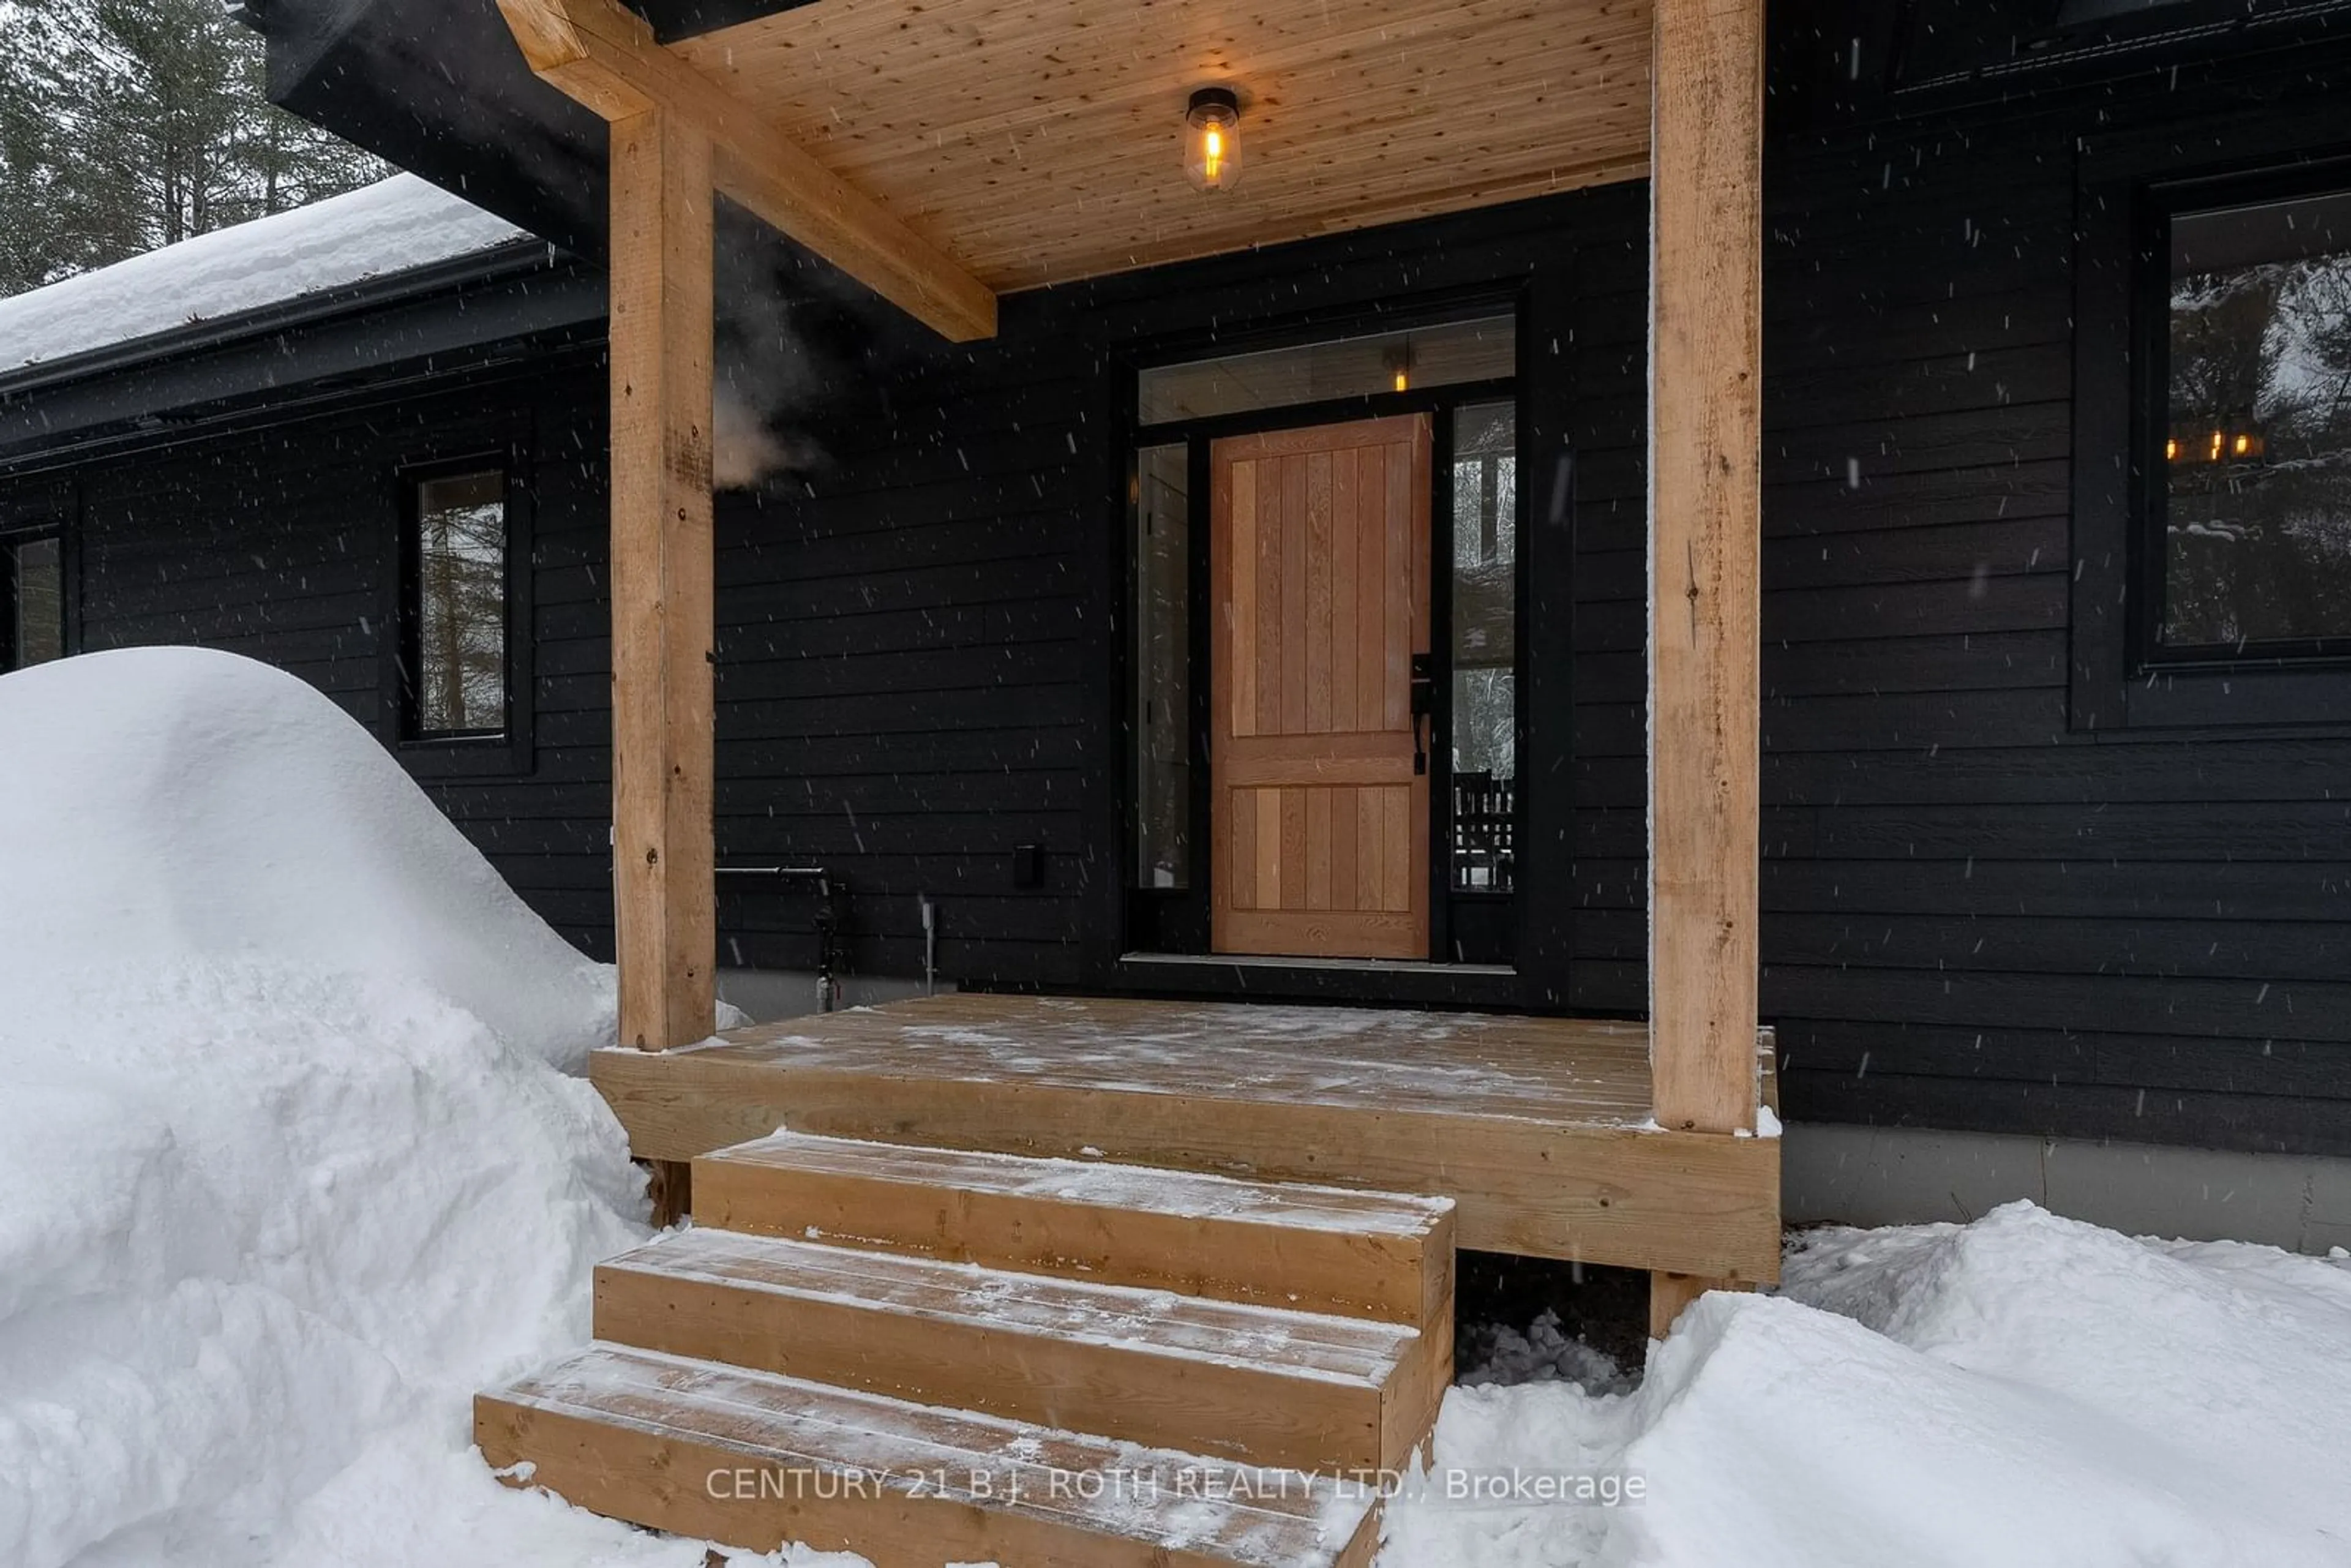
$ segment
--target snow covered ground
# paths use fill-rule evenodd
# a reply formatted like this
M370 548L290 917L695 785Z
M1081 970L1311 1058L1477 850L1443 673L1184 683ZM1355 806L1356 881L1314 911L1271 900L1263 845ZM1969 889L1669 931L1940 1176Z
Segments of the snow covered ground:
M575 1069L610 1026L611 982L531 915L369 737L295 678L222 654L156 649L96 655L0 678L0 1563L18 1568L701 1568L700 1544L655 1539L496 1484L468 1448L470 1394L585 1336L590 1265L644 1236L643 1197L616 1126ZM1426 1484L1391 1507L1383 1568L1501 1568L1590 1563L1892 1567L2351 1563L2351 1264L2251 1247L2140 1242L2015 1205L1966 1226L1807 1235L1780 1297L1711 1296L1690 1312L1641 1384L1539 1328L1500 1360L1544 1380L1457 1390L1445 1406ZM1492 1495L1583 1484L1625 1501L1599 1507ZM788 1552L794 1568L850 1560Z
M584 1273L597 1258L642 1238L640 1185L608 1113L569 1067L611 1030L611 983L533 916L364 732L295 677L225 654L159 650L98 654L0 677L0 1564L204 1564L519 1562L513 1543L621 1538L506 1495L465 1452L470 1392L585 1332Z
M1457 1389L1445 1406L1436 1439L1437 1479L1531 1469L1639 1479L1644 1500L1614 1510L1449 1507L1440 1495L1392 1507L1384 1565L1501 1568L1583 1563L1877 1568L2351 1564L2351 1259L2304 1259L2259 1246L2139 1241L2017 1203L1967 1225L1810 1233L1790 1258L1782 1296L1709 1295L1685 1315L1635 1392L1589 1396L1558 1384Z

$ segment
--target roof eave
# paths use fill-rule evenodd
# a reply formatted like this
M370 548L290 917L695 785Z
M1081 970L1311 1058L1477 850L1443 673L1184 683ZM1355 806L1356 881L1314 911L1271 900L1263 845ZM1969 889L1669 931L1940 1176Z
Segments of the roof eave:
M0 401L15 400L62 383L84 380L165 359L204 351L298 328L323 319L518 274L552 270L561 259L552 246L533 236L523 236L491 248L249 309L234 312L0 372Z

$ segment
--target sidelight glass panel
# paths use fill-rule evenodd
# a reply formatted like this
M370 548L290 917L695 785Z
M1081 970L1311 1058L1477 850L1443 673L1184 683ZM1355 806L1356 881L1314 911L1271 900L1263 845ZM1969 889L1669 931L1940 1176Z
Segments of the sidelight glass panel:
M1501 402L1461 407L1455 414L1452 461L1452 648L1453 886L1464 891L1504 891L1513 884L1517 729L1516 652L1518 475L1514 405Z
M1188 548L1188 448L1179 444L1146 448L1138 453L1134 502L1134 685L1133 702L1138 887L1174 890L1188 887L1191 873L1190 814Z

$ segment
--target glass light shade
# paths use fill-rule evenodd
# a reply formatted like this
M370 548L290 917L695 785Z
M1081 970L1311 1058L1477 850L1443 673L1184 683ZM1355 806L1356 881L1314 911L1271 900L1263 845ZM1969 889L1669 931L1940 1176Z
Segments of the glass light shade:
M1242 168L1238 105L1231 93L1218 89L1205 89L1194 97L1186 115L1186 172L1193 186L1203 191L1228 190L1237 183Z

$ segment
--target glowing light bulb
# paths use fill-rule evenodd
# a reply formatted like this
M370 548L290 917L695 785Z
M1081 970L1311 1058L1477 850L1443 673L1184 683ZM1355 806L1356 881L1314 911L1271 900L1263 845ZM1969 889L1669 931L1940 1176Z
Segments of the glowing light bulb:
M1402 392L1408 391L1411 385L1412 353L1409 339L1386 349L1382 355L1382 365L1391 380L1393 391Z
M1229 190L1238 180L1241 163L1238 96L1228 88L1204 88L1192 94L1186 119L1186 174L1196 188L1205 191Z

